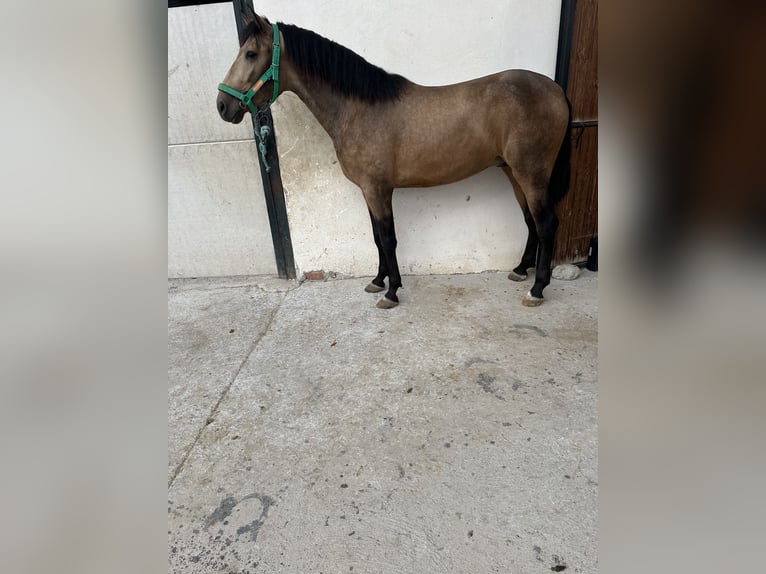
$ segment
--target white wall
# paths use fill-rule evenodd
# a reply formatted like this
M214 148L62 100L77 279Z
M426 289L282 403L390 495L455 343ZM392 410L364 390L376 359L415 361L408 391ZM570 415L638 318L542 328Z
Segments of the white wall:
M231 3L168 9L168 277L215 276L254 274L277 274L272 243L255 146L250 121L233 126L220 120L215 105L218 85L239 47Z
M433 0L376 2L353 0L303 0L288 2L257 0L255 9L273 21L284 21L308 28L348 47L375 64L422 84L433 85L457 82L510 68L526 68L554 76L560 0L474 0L468 3L444 3ZM299 99L292 94L282 94L273 107L291 233L298 272L322 269L357 275L373 275L377 269L377 257L365 204L360 191L342 176L331 141ZM399 242L398 259L403 273L477 272L490 269L507 269L517 264L526 239L526 228L507 180L499 169L491 169L459 183L436 188L397 190L394 196L394 211ZM218 120L213 104L216 84L222 79L236 52L236 36L230 4L223 5L229 12L229 33L218 20L207 23L204 34L187 34L179 39L197 44L194 65L217 70L196 76L208 104L203 131L211 137L247 139L251 134ZM187 119L181 116L169 123L169 131L181 138ZM251 191L261 184L256 165L251 176ZM190 213L169 231L175 234L192 217ZM180 51L191 48L169 44L169 75L171 68L171 50ZM218 274L202 272L208 263L197 264L198 274ZM172 89L184 90L183 81ZM169 10L169 26L175 9ZM175 249L175 241L169 241L169 249ZM268 223L261 224L268 234Z

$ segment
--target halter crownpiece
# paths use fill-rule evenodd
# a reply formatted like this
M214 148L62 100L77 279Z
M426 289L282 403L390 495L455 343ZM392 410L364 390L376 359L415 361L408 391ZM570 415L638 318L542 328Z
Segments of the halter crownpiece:
M277 24L272 24L273 34L273 43L272 62L270 67L264 72L256 83L245 93L243 93L223 83L219 83L218 90L228 94L240 100L240 106L248 109L254 115L258 112L258 108L252 101L252 99L261 87L269 80L273 80L273 94L267 105L271 105L277 98L279 93L279 67L280 57L279 30Z

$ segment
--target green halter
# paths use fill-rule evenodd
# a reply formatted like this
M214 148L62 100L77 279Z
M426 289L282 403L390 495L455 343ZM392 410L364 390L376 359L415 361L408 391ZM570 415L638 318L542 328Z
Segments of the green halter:
M245 93L240 92L222 83L218 84L218 90L226 93L240 100L240 106L249 108L250 113L254 115L258 112L258 108L252 101L252 99L260 88L269 80L273 80L273 94L267 105L271 105L277 98L279 93L279 66L280 56L279 33L277 24L272 24L273 34L273 49L271 66L266 70L256 83Z

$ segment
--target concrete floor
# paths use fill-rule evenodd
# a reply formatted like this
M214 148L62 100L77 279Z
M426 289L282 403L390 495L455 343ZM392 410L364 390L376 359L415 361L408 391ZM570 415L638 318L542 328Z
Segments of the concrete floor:
M400 307L380 311L373 306L378 296L363 292L369 278L297 283L264 278L171 281L169 289L169 571L176 573L417 573L596 573L597 561L597 274L585 271L575 282L552 281L542 307L528 309L519 303L532 282L512 283L504 273L440 276L405 276Z

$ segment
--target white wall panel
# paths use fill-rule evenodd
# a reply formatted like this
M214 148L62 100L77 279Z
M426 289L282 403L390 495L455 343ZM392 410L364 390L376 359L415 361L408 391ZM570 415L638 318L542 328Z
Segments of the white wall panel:
M256 11L273 21L283 21L310 29L351 49L387 71L401 74L420 84L433 85L457 82L511 68L526 68L554 77L561 0L472 0L468 2L445 2L437 0L388 0L384 2L369 0L255 0Z
M233 9L231 3L168 9L168 277L277 274L257 155L249 118L237 126L221 121L215 106L217 87L237 53L238 45Z
M262 274L276 274L272 243L254 142L228 142L212 144L168 146L168 277L215 276Z
M216 108L217 86L223 79L239 48L233 9L230 3L168 9L168 144L207 142L248 139L253 139L251 122L245 120L237 126L221 121Z

